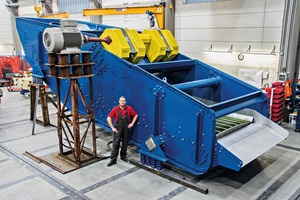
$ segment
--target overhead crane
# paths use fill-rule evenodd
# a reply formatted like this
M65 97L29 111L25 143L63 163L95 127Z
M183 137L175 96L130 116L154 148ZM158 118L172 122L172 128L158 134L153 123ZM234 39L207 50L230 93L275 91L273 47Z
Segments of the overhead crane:
M88 9L84 9L83 11L83 15L86 16L94 16L113 15L120 15L139 14L147 14L151 16L154 15L157 21L158 26L161 30L165 28L165 16L164 18L165 13L165 9L164 5L155 5L153 6L133 7L113 8L106 8ZM154 21L150 22L154 25Z

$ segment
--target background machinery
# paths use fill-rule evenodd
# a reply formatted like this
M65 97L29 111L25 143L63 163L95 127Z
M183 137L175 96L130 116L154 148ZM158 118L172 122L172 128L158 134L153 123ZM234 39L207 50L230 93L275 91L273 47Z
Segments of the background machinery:
M16 18L17 27L25 53L25 58L32 67L32 72L35 77L42 78L55 94L56 92L56 80L51 75L47 63L49 63L47 51L53 51L57 47L59 51L65 48L64 44L70 42L82 50L91 52L92 71L94 75L92 79L93 83L95 122L102 127L109 130L106 118L111 109L118 104L118 98L123 95L127 98L129 104L140 114L131 138L134 143L140 147L141 162L154 168L161 169L164 162L168 162L184 170L196 175L203 174L217 166L221 166L238 171L244 166L287 137L288 132L273 122L266 118L268 111L268 101L265 94L260 90L206 64L178 53L178 46L170 31L148 30L141 32L86 22L78 22L77 27L73 27L76 33L71 42L67 31L64 33L65 28L60 26L61 32L57 33L61 21L54 19ZM83 43L86 37L104 37L109 35L113 41L109 46L96 42ZM84 94L88 99L89 83L84 79L79 79L79 85ZM67 94L68 80L61 80L60 91L63 95ZM78 99L78 110L82 115L86 115L83 103ZM66 106L71 109L71 102L67 101ZM51 49L44 49L43 40L46 47Z

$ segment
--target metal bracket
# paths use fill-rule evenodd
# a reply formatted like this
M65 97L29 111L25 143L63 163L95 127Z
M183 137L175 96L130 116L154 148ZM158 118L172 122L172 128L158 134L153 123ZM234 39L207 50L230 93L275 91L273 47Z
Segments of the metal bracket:
M209 71L210 77L214 77L218 79L219 81L219 85L223 84L223 81L221 77L217 75L211 70Z

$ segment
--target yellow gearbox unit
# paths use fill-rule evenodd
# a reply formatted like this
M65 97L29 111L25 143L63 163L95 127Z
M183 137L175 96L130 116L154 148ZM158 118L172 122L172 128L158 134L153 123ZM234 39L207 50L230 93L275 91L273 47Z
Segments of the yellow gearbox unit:
M139 34L139 35L146 47L146 50L148 48L151 40L149 35L145 34Z
M146 34L150 36L150 41L151 39L149 46L147 47L146 54L150 62L157 62L161 60L166 54L166 45L158 30L145 30L141 33L144 34Z
M178 53L178 48L179 50L178 44L175 39L173 35L170 30L160 30L161 33L164 38L164 39L167 44L167 51L166 56L165 56L161 59L164 61L169 61L173 59Z
M111 44L109 45L105 44L107 43L102 43L105 49L118 56L122 58L127 60L129 58L130 54L130 47L125 38L121 30L122 29L105 29L105 30L100 37L102 38L108 36L110 36L112 40Z
M138 33L137 30L131 29L126 29L126 33L133 47L135 52L131 52L132 54L132 60L129 60L133 63L136 64L145 57L146 49L146 47L142 39Z
M130 29L116 29L106 29L100 37L103 38L107 36L110 36L113 42L109 45L102 43L105 49L118 56L131 62L135 64L139 63L146 55L150 63L154 62L165 61L169 61L173 59L178 53L178 45L175 39L172 34L170 30L144 30L140 35L136 30Z

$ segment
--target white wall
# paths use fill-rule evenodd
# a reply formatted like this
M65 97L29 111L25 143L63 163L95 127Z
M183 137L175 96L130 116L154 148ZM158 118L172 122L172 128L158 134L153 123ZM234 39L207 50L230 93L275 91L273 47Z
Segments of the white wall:
M21 4L20 2L19 12L19 16L30 17L37 18L37 14L34 9L34 6L37 5L41 5L37 0L33 1L28 1L29 0L25 1L24 0ZM71 19L75 19L85 21L90 21L90 17L85 17L81 14L70 14L69 17ZM57 2L56 0L52 0L52 7L53 13L59 13L58 9Z
M38 0L19 0L19 9L18 7L19 16L33 17L37 17L37 14L35 10L34 11L34 6L37 5L41 5Z
M117 15L113 16L111 15L107 15L103 16L102 21L103 19L103 24L109 25L126 28L145 29L149 29L150 27L150 23L147 14L136 14L132 15ZM161 0L113 0L115 1L107 0L102 0L102 7L105 8L135 7L143 6L147 6L158 5L160 1ZM156 22L156 28L158 27Z
M13 44L14 44L13 40L11 24L10 13L6 7L5 8L6 1L0 1L0 43L0 56L3 55L10 55L14 54L14 48Z
M281 33L284 7L284 0L234 0L221 2L188 4L184 4L180 1L176 1L175 22L175 35L180 47L180 52L189 56L200 60L237 77L239 68L246 68L266 70L270 72L269 78L263 82L273 82L277 77L277 71L279 60L279 56L262 56L246 55L243 61L238 60L238 54L247 50L250 44L253 51L261 51L270 52L276 46L277 53L280 48ZM213 43L213 50L227 51L232 43L234 54L208 53L203 53L203 51L209 48Z

